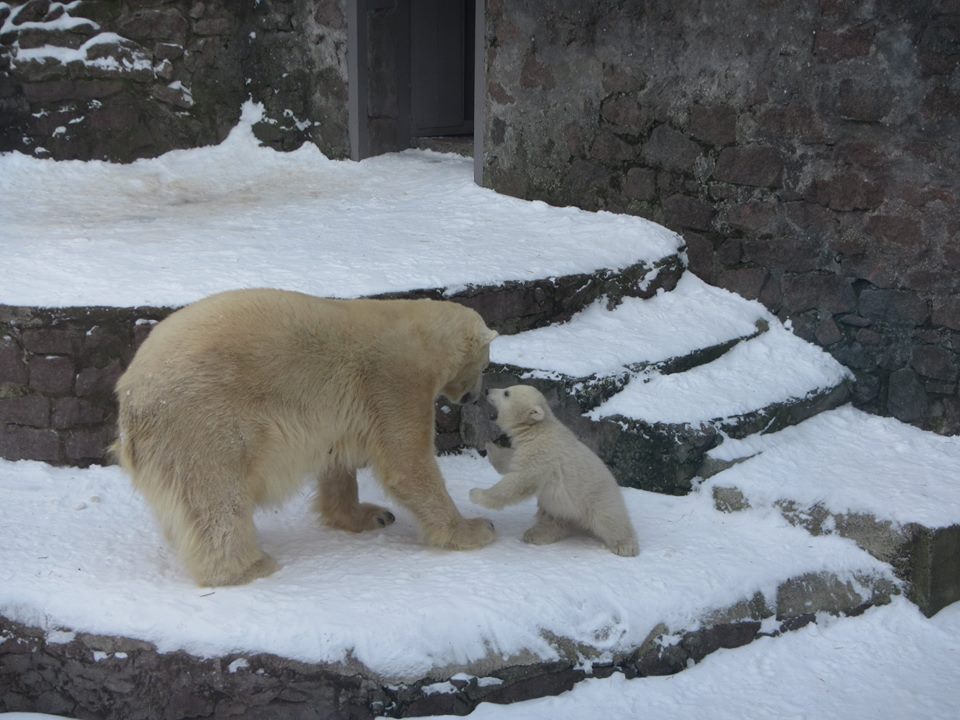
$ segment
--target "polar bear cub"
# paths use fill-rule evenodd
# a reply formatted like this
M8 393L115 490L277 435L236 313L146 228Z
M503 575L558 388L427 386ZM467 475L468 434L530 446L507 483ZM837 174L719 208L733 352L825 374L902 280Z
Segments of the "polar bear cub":
M543 395L532 386L517 385L504 389L489 390L487 397L497 412L497 423L511 439L512 451L491 444L487 446L489 460L504 477L489 489L474 488L470 492L470 501L488 508L499 509L534 495L539 499L536 523L522 536L525 542L536 544L553 543L579 530L585 530L595 535L616 555L633 556L638 554L636 535L626 510L620 488L604 463L555 417Z

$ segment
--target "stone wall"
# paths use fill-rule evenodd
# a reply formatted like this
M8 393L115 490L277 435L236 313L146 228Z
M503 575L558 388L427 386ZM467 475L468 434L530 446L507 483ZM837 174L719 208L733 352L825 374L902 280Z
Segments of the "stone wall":
M171 308L143 307L119 308L89 307L49 309L0 305L0 458L37 460L59 465L85 466L110 462L106 449L115 437L117 411L113 391L115 383L155 324L172 312ZM493 286L472 286L448 295L443 288L423 289L380 296L384 298L424 298L453 300L477 311L491 327L503 333L515 333L567 319L602 296L615 299L626 296L649 297L661 289L672 290L683 271L681 256L672 255L651 266L641 262L616 271L605 270L525 282L512 281ZM460 407L438 400L436 407L436 448L443 453L465 446Z
M707 280L759 300L792 322L799 335L821 344L856 373L855 403L864 408L946 433L960 432L960 208L960 5L954 0L893 1L789 0L757 3L752 0L650 1L488 0L486 34L487 91L483 183L501 192L550 202L643 215L683 233L689 245L692 269Z
M292 149L310 139L331 157L347 157L346 26L342 0L284 0L230 2L226 0L82 0L72 3L31 0L24 2L0 2L0 151L15 150L57 159L103 159L126 162L175 149L219 143L237 122L242 102L249 96L265 104L265 119L256 129L262 140L279 149Z

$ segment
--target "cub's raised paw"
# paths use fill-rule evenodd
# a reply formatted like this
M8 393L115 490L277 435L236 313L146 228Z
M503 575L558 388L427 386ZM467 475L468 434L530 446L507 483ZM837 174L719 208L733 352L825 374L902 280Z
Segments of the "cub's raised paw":
M469 493L469 500L475 504L492 509L497 509L498 506L491 501L486 490L481 488L472 488Z

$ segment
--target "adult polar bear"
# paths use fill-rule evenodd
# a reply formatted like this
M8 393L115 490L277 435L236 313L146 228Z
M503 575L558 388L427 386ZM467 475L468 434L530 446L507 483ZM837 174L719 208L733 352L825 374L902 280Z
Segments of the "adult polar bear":
M434 453L434 401L439 394L456 403L479 394L491 340L496 336L475 311L450 302L426 300L330 300L282 290L238 290L211 296L173 313L154 328L117 384L119 437L113 451L147 501L194 579L203 586L240 584L271 573L277 566L259 547L252 515L256 506L283 501L312 474L319 480L315 509L331 527L357 532L389 525L395 518L386 508L358 501L356 470L370 464L389 493L414 513L429 545L462 550L480 547L494 540L493 526L487 519L464 519L447 493Z

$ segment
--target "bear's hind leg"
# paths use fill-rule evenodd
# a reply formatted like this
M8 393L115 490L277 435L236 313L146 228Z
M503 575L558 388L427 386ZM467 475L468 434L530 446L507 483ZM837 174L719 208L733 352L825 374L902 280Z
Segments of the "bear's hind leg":
M391 511L379 505L359 502L356 472L338 468L334 468L318 476L318 487L314 502L314 509L320 516L323 523L330 527L356 533L385 527L395 522L395 517Z
M180 535L178 549L189 571L199 585L208 586L241 585L273 573L278 567L275 561L258 547L252 504L234 501L234 503L219 503L189 510L187 531Z
M589 530L601 540L612 553L622 556L630 557L638 555L639 549L635 531L622 503L618 505L611 502L611 506L604 511L593 513L589 521Z

